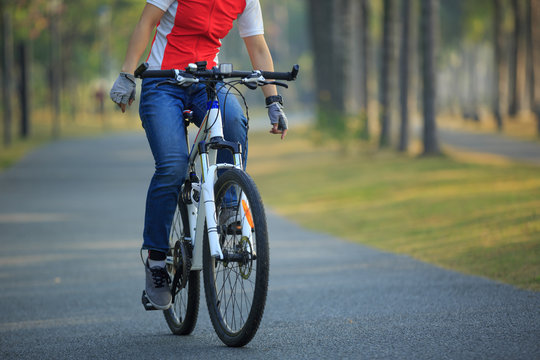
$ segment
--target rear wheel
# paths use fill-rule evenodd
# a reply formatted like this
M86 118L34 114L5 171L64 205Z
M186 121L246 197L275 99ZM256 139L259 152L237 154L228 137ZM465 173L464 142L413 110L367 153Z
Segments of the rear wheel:
M190 271L191 263L191 241L187 240L190 237L187 213L187 207L180 197L171 228L171 232L169 242L169 253L167 254L166 267L170 277L173 281L172 285L173 297L173 303L171 307L163 312L167 323L172 333L178 335L188 335L194 330L197 320L200 298L200 280L199 271Z
M262 201L253 180L243 171L232 168L219 177L215 185L215 201L220 243L225 259L216 259L210 255L209 243L206 230L203 249L203 273L206 298L211 320L216 333L226 345L236 347L245 345L253 338L260 324L264 311L267 293L269 270L269 254L266 218Z

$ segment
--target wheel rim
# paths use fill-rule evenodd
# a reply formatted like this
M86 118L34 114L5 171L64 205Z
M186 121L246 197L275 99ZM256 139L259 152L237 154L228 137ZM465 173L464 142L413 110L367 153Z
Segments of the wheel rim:
M184 241L184 232L181 212L177 207L172 223L169 241L169 253L166 262L166 267L171 279L173 279L176 271L175 266L178 261L178 254L175 250L177 241ZM186 316L188 304L187 288L176 290L176 294L173 294L173 304L167 311L171 316L172 320L179 326L182 324Z

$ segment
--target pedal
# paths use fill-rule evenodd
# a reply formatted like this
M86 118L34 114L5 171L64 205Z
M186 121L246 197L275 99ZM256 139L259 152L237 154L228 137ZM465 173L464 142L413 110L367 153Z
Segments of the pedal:
M146 311L158 310L152 304L147 297L146 292L144 289L143 291L141 300L144 307Z

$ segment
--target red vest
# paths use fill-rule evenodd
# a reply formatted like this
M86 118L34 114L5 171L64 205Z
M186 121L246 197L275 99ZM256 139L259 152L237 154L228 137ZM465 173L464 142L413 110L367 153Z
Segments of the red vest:
M183 69L190 63L207 60L208 68L215 66L221 43L220 39L224 38L233 26L233 22L244 10L246 6L246 0L181 0L173 3L159 23L152 45L152 50L149 58L151 66L158 67L162 69Z

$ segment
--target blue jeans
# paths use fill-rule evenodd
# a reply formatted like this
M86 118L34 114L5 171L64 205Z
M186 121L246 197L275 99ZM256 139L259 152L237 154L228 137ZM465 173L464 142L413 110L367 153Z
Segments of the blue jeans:
M193 111L193 122L199 127L207 110L207 96L204 84L195 84L187 88L167 84L155 86L164 79L144 79L142 85L139 113L155 162L155 172L150 184L147 195L143 239L143 249L154 250L165 252L169 249L169 234L181 186L184 182L187 171L189 152L185 136L185 126L182 116L184 110L189 109ZM224 139L241 143L243 151L243 163L245 167L247 157L247 138L248 124L242 108L233 93L227 95L225 89L218 84L218 98L223 121ZM217 162L233 162L232 154L228 150L218 151Z

